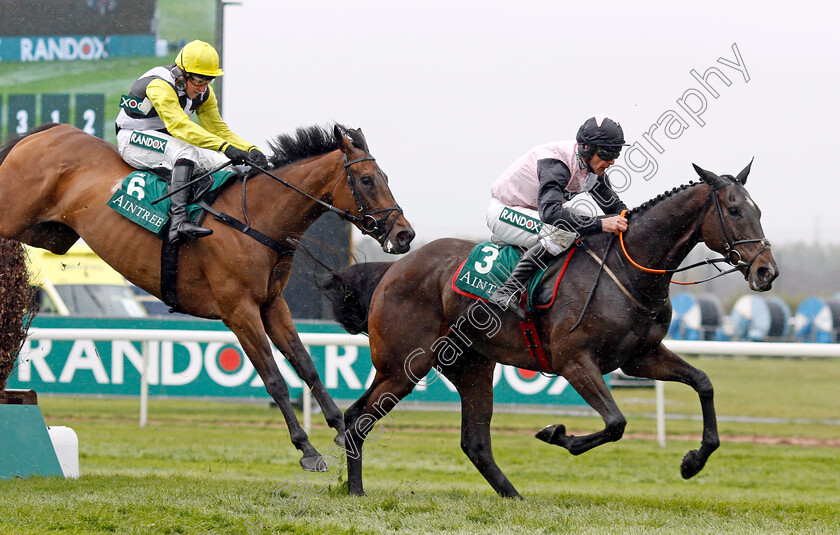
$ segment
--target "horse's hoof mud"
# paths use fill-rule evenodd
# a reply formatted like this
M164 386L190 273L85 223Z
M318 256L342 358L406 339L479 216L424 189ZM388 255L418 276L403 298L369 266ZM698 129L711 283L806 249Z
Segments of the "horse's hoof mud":
M320 454L315 455L306 455L300 459L300 464L305 471L314 472L326 472L329 468Z
M705 464L706 458L702 457L699 451L695 449L686 453L681 462L681 474L684 479L690 479L702 470Z

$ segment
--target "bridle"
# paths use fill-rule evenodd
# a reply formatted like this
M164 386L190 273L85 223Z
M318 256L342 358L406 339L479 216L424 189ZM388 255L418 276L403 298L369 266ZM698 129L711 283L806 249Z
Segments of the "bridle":
M342 153L343 162L349 187L361 217L355 216L345 211L339 216L358 225L362 232L373 237L381 244L391 231L397 220L404 212L396 202L393 207L373 210L366 206L364 200L358 192L356 186L356 180L351 171L351 165L364 161L375 161L375 157L369 156L363 157L348 161L347 155ZM398 213L388 226L388 220L393 212ZM374 216L384 214L378 219Z
M364 234L374 237L381 245L390 232L403 211L399 205L395 203L394 207L374 210L368 208L359 194L356 187L356 180L351 171L351 166L362 161L376 161L372 156L363 157L348 161L346 154L342 153L343 163L348 184L360 216L354 215L333 205L332 200L332 190L330 194L330 202L326 202L303 191L292 184L276 176L266 169L252 163L250 165L266 175L333 212L343 219L357 225ZM398 213L388 226L387 222L393 212ZM375 215L385 214L377 219ZM338 180L332 189L334 190Z
M746 268L744 276L747 280L752 265L765 250L771 249L771 243L765 238L755 238L736 240L723 215L723 209L716 192L729 186L734 182L730 182L716 187L711 187L702 211L692 234L696 241L700 241L700 228L707 212L713 203L721 229L721 235L724 242L724 252L722 258L710 259L680 268L672 269L654 269L641 266L632 259L627 252L623 238L623 232L619 233L620 243L625 256L634 266L645 272L662 274L682 272L703 265L712 265L721 272L704 280L689 282L670 281L675 284L690 285L706 282L741 269ZM735 247L747 243L761 243L762 247L748 262L744 261L740 253ZM714 264L725 262L733 266L730 270L723 271ZM625 216L626 210L620 215Z

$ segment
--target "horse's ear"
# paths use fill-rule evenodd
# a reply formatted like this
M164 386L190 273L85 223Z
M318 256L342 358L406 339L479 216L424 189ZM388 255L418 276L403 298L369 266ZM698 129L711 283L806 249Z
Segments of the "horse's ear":
M349 154L352 149L352 144L350 141L345 135L341 127L337 124L335 124L333 130L334 137L338 148L346 154Z
M719 189L727 185L726 181L717 175L709 171L705 170L701 168L695 164L692 164L695 170L698 174L702 181L710 185L714 189Z
M754 160L754 157L747 166L736 176L735 180L740 184L745 185L748 176L750 172L751 166Z
M368 146L366 139L363 133L361 128L359 128L354 131L358 134L363 146L359 148L361 148L366 152L370 152Z

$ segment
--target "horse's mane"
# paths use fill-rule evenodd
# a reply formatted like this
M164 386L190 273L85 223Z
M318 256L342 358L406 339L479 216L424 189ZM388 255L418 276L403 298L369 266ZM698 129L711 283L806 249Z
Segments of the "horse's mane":
M698 185L703 183L701 182L688 181L690 183L678 186L651 199L628 211L628 215L638 214L650 208L659 202L672 196L677 193Z
M321 155L338 149L333 133L331 128L314 125L313 126L301 127L296 130L295 134L280 134L268 143L273 153L269 160L273 166L277 167L287 165L297 161ZM347 135L355 146L367 152L367 147L364 139L358 131L338 124L342 132Z
M653 206L659 202L675 194L691 187L705 183L703 182L699 182L689 181L689 183L676 187L669 191L664 192L634 208L628 211L628 214L635 214L643 211ZM720 179L733 184L738 184L736 178L729 174L719 175Z
M9 153L14 147L15 145L30 135L46 130L53 127L58 126L59 123L45 123L23 134L16 134L6 139L5 143L0 150L0 163L2 163Z

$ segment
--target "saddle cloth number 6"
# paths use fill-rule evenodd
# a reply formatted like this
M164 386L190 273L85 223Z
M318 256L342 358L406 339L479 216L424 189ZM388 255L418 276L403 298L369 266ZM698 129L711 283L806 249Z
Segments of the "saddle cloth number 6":
M127 193L135 197L139 200L143 200L145 196L145 179L142 177L134 177L130 180L126 189Z

